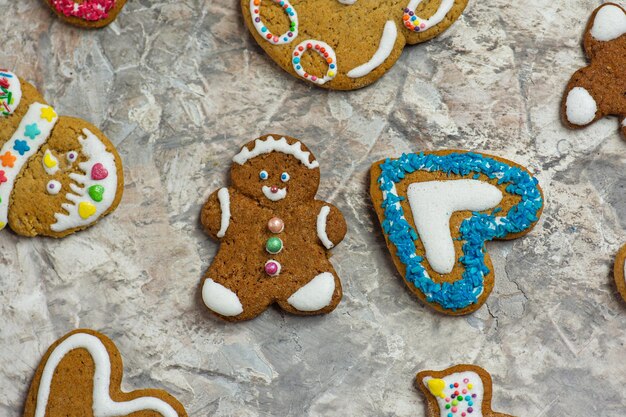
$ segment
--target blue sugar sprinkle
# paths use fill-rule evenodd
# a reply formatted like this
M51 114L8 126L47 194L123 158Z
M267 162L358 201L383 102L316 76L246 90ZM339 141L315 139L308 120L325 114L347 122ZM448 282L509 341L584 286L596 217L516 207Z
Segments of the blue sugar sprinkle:
M475 303L483 291L483 277L490 272L485 263L484 252L484 245L486 241L525 231L536 222L543 203L537 180L524 170L476 153L453 153L446 155L415 153L405 154L394 160L388 159L380 165L382 171L378 179L379 188L386 194L381 206L384 210L383 230L395 248L397 256L406 267L405 279L410 282L425 295L428 302L436 303L449 310L461 309ZM398 203L405 199L391 192L394 184L400 182L406 174L421 170L433 172L437 171L456 176L472 176L475 180L482 174L491 179L498 179L497 184L506 184L505 192L521 196L521 201L512 207L504 217L495 217L503 209L496 207L490 214L474 212L472 216L461 223L459 240L464 242L459 260L465 267L461 279L453 283L436 283L429 278L422 263L424 259L416 254L415 242L419 237L415 230L405 219L403 209Z

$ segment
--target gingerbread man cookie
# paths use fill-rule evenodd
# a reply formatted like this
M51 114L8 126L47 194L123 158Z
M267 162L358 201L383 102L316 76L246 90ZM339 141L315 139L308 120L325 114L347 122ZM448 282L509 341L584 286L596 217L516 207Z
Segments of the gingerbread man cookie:
M408 288L430 307L445 314L460 315L473 312L483 305L494 286L494 269L485 247L487 241L495 239L507 240L517 238L529 232L537 222L543 210L543 196L537 180L524 168L513 162L489 155L462 151L439 151L424 153L406 154L397 159L388 159L372 165L370 193L395 265L404 278Z
M319 164L307 147L294 138L272 135L267 135L247 143L234 158L230 173L233 186L219 189L210 196L202 211L201 221L208 235L221 242L219 250L205 275L202 285L202 298L208 308L223 319L234 321L250 319L258 315L274 302L290 313L306 315L330 312L337 306L342 296L341 283L329 259L329 250L342 241L346 233L346 223L340 211L331 204L315 199L320 179Z
M56 14L67 22L76 26L87 28L101 28L108 25L115 20L126 2L126 0L44 0Z
M68 334L53 344L45 354L37 370L29 391L24 410L23 417L68 417L72 416L117 417L186 417L187 413L182 405L172 396L165 391L153 389L144 389L126 393L121 390L123 371L122 359L119 352L111 340L99 333L91 330L77 330Z
M614 270L614 279L618 290L623 299L626 301L626 245L624 245L618 252L615 259Z
M121 199L123 187L123 173L120 157L111 143L96 127L82 120L58 115L34 87L11 72L0 70L0 178L0 231L8 225L15 233L25 236L37 236L62 237L89 227L116 208Z
M278 65L291 74L321 87L339 90L352 90L367 86L382 76L398 59L406 44L417 44L433 38L448 28L461 15L469 0L256 0L241 0L244 20L254 38Z
M562 114L565 124L570 128L582 128L608 115L614 115L619 117L622 132L626 138L626 9L614 3L605 3L594 11L587 26L584 37L584 50L590 62L588 66L577 71L569 81L562 104Z
M495 412L491 409L492 390L492 381L488 372L476 365L457 365L442 371L423 371L417 374L416 384L427 400L427 417L513 417L509 415Z

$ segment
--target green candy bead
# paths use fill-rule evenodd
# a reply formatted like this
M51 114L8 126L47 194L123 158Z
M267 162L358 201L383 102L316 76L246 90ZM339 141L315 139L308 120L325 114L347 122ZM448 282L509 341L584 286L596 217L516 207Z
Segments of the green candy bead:
M94 185L90 187L89 186L88 192L91 198L96 202L101 202L103 199L103 195L105 191L104 187L100 185Z
M267 240L266 245L266 250L271 254L276 254L280 252L281 251L283 247L283 243L281 239L277 237L272 237Z

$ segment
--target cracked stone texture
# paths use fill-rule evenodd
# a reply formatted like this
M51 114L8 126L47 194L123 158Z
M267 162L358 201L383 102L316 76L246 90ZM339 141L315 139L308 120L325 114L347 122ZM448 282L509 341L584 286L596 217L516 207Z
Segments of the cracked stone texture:
M148 387L166 388L183 402L191 416L424 416L423 398L412 385L415 372L470 361L491 371L495 384L494 409L518 416L623 416L626 405L626 336L625 303L619 299L611 277L613 256L626 239L626 143L619 136L616 118L608 118L580 131L567 131L560 122L558 103L571 73L586 63L579 43L588 17L600 0L472 0L460 20L434 42L407 48L391 71L372 87L346 94L317 89L282 72L254 43L242 23L237 0L130 0L114 24L100 31L77 30L56 19L41 0L1 0L4 34L0 62L35 84L62 114L82 117L101 127L117 146L124 160L126 181L124 200L116 212L92 229L63 240L19 238L7 230L0 237L0 387L0 415L19 416L33 374L43 353L53 341L76 327L94 328L114 339L125 359L125 389ZM333 262L344 283L345 299L330 316L311 318L292 317L272 308L256 320L232 326L215 320L201 304L198 285L218 246L199 229L200 207L210 192L228 183L229 160L244 142L269 131L299 137L315 152L322 166L320 197L338 206L348 219L349 235L334 251ZM421 305L407 289L392 265L368 197L368 168L373 161L405 152L448 148L485 151L525 164L538 175L547 197L546 210L535 230L521 240L488 244L496 270L496 287L486 305L473 315L458 318L444 317Z

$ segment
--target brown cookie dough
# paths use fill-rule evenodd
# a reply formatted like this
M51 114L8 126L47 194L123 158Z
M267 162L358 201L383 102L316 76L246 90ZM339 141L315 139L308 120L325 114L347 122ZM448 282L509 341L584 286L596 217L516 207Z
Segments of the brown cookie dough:
M125 0L45 0L53 12L66 22L79 27L91 29L95 29L105 27L115 20L127 1Z
M397 61L405 45L424 42L440 34L456 21L466 7L468 0L266 0L241 0L244 21L255 39L276 63L291 74L325 88L339 90L352 90L367 86L377 80Z
M15 233L25 236L40 235L59 238L89 227L114 210L120 202L123 191L123 171L120 157L113 145L97 128L85 121L69 117L59 116L32 85L6 71L0 73L0 83L10 87L2 87L4 111L0 116L0 230L8 225Z
M207 233L220 242L220 247L202 282L202 295L205 305L214 313L226 320L237 321L254 318L274 303L290 313L305 315L327 313L335 309L342 297L341 282L329 260L330 250L344 238L347 228L341 212L331 204L315 199L320 179L319 165L309 149L296 139L278 135L266 135L248 143L233 159L231 174L232 186L213 192L202 209L201 221Z
M423 371L418 373L415 382L417 387L423 394L427 401L427 417L446 417L450 415L457 417L514 417L509 415L495 412L491 409L492 391L492 381L489 373L482 368L474 365L457 365L442 371Z
M622 298L626 301L626 246L625 244L618 252L615 259L614 268L614 277L616 286Z
M123 363L119 352L113 342L105 336L92 330L81 329L73 331L57 341L48 349L35 373L24 408L23 417L75 417L113 415L117 416L148 417L186 417L187 413L182 405L172 396L163 390L145 389L129 392L122 392Z
M563 120L567 127L574 129L588 126L597 120L610 115L618 116L622 132L626 139L626 9L614 3L605 3L594 11L586 27L583 44L585 52L590 62L588 66L577 71L572 77L567 85L562 103L561 111Z
M383 160L373 164L371 170L370 194L394 263L408 287L419 299L437 311L451 315L461 315L474 312L484 304L494 285L494 269L485 247L485 242L493 239L508 240L520 237L532 230L543 210L543 195L540 187L526 168L505 159L485 154L449 150L405 155L400 158Z

